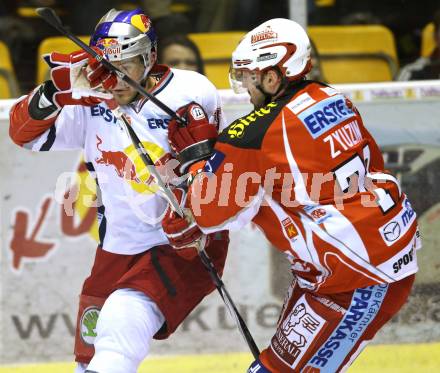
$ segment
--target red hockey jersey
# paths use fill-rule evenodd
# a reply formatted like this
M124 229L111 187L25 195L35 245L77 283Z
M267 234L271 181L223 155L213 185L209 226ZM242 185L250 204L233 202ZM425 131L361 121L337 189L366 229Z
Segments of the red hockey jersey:
M226 229L237 230L252 221L259 226L273 245L288 255L300 285L311 290L326 293L342 292L379 283L396 281L417 272L416 250L421 247L415 214L407 197L401 190L398 181L384 169L384 162L377 144L364 126L360 115L351 102L335 89L316 82L305 81L290 87L283 96L264 107L236 120L221 133L213 155L205 164L205 178L195 180L192 185L190 203L198 223L206 233Z

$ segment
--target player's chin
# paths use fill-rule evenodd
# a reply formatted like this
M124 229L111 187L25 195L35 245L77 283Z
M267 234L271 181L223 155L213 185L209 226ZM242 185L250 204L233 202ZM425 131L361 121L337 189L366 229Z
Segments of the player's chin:
M265 103L264 99L259 99L251 96L250 101L253 105L255 110L257 110L265 106L264 103Z
M253 108L257 110L263 107L265 102L265 97L261 94L259 94L259 92L248 90L248 92L250 99L251 104L255 107Z

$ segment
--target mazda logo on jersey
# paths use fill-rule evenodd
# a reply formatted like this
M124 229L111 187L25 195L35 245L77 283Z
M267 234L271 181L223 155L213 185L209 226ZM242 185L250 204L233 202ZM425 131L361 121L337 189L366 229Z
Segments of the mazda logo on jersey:
M393 245L397 241L404 237L409 230L413 228L413 224L416 219L416 214L407 198L402 201L400 212L391 219L393 220L386 222L381 228L380 226L379 231L386 245L389 246Z
M384 227L383 232L385 238L388 242L392 242L399 238L401 232L401 228L398 222L394 221L392 221Z

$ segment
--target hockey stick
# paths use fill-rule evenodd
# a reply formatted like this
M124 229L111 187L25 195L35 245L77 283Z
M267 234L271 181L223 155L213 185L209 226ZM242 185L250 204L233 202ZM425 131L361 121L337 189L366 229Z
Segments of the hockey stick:
M108 70L116 72L117 76L135 89L141 94L149 99L166 113L176 120L181 125L186 125L186 122L171 109L154 96L149 93L138 83L125 74L102 56L66 29L53 9L45 7L36 9L37 14L64 35L103 64ZM204 249L204 243L199 242L197 246L198 255L209 274L228 310L235 320L239 330L249 347L255 359L258 359L259 354L259 350L245 322L238 311L223 282L219 276L213 263ZM166 196L174 211L183 217L183 212L174 194L163 181L160 175L155 168L154 163L124 114L118 108L114 106L112 110L117 117L121 119L130 138L145 165L155 177L159 186Z
M217 271L212 261L204 249L206 239L205 235L203 239L198 241L196 247L200 260L207 270L211 278L226 306L230 314L234 319L239 330L249 347L255 359L258 359L260 352L245 322L241 316L232 299ZM118 106L117 108L111 109L116 116L121 119L127 132L146 166L150 171L154 170L155 171L154 175L158 182L159 186L163 191L168 192L172 195L171 200L174 202L172 206L177 205L180 211L182 210L174 195L165 184L162 180L160 175L155 168L154 164L124 114L120 110ZM183 211L181 215L183 217Z
M115 116L123 122L124 127L136 150L145 166L151 174L155 177L156 181L159 186L160 190L164 193L166 199L171 205L173 210L183 217L184 215L183 211L175 197L174 193L167 187L155 166L155 165L139 138L126 117L119 108L119 106L115 107L114 106L110 107L113 103L106 101Z
M203 248L198 246L197 248L199 256L204 266L207 268L210 275L231 316L235 319L236 324L240 332L248 345L255 360L259 359L260 352L245 322L242 318L234 303L223 282L219 276L211 260Z

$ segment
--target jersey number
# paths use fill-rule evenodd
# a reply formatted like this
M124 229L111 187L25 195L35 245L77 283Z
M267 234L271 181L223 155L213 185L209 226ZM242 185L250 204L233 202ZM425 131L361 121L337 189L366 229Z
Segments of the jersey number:
M352 157L339 166L333 171L336 179L341 189L346 194L350 189L352 179L355 174L357 175L357 188L356 192L363 192L367 191L365 184L365 177L366 179L370 163L370 150L367 144L363 149L363 160L357 153ZM375 187L374 190L369 190L376 195L376 202L384 214L391 210L395 206L395 202L387 190Z

